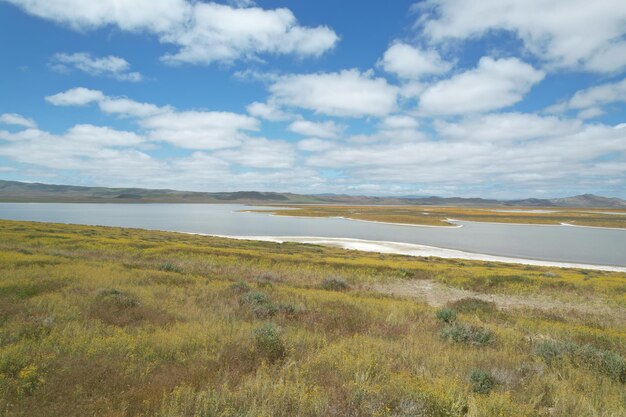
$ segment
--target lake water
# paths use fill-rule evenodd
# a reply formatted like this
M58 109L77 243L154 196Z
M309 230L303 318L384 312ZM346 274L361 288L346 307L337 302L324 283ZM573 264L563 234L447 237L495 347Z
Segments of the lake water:
M491 255L549 261L618 266L626 266L626 230L560 226L545 226L466 222L457 222L464 227L456 228L440 228L382 224L335 218L312 218L273 216L263 213L243 213L237 211L251 208L243 205L182 204L68 204L46 203L0 203L0 218L5 219L128 227L183 232L237 236L305 236L347 238L410 243Z

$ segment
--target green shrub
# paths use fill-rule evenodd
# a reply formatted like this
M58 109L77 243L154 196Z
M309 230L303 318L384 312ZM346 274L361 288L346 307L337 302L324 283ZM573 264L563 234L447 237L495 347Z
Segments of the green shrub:
M440 331L440 336L444 339L457 343L471 344L477 346L486 346L495 343L495 336L491 331L479 327L471 326L459 323L455 323L445 327Z
M496 386L496 382L490 372L484 370L478 369L473 369L470 371L469 378L473 392L481 394L487 394Z
M265 294L261 292L252 291L242 295L240 299L240 304L249 306L254 315L258 318L267 318L271 317L276 314L279 310L278 306L272 303L269 297Z
M264 293L255 291L251 291L242 295L239 300L240 304L245 305L257 305L270 302L270 298Z
M330 291L344 291L350 288L348 284L343 278L333 277L331 278L327 278L322 281L320 288Z
M623 357L611 351L600 349L588 344L582 346L572 343L547 340L537 344L534 348L534 353L543 359L547 364L554 364L557 360L564 359L568 359L573 365L589 369L595 372L606 375L612 379L622 383L626 383L626 359Z
M436 311L436 318L440 321L444 323L450 324L456 321L456 317L457 317L456 311L453 310L449 308L441 308Z
M178 273L182 272L182 269L174 264L170 262L164 262L159 265L158 269L162 271L171 272L178 272Z
M255 345L257 351L270 362L274 362L285 357L286 353L286 349L281 337L279 328L271 323L265 323L254 331Z

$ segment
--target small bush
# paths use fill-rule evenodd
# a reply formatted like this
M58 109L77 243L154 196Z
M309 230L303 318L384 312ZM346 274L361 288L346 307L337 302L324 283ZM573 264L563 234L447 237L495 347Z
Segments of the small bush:
M450 324L456 321L457 314L455 313L457 312L452 309L448 308L441 308L436 311L436 318L441 322L445 323Z
M576 366L587 368L598 373L606 375L612 379L622 383L626 383L626 359L623 357L611 351L600 349L588 344L582 346L572 343L568 343L546 340L535 346L534 353L541 358L548 364L554 364L557 360L568 359Z
M178 272L178 273L182 272L182 269L174 264L170 262L164 262L159 265L158 269L162 271L171 272Z
M477 346L486 346L495 343L495 335L489 330L473 326L457 323L451 325L444 328L440 331L440 336L444 339L457 343L471 344Z
M496 382L490 372L479 369L472 369L470 372L469 379L472 387L472 391L476 393L483 394L488 394L495 386Z
M279 328L271 323L266 323L254 331L255 345L257 351L271 363L283 358L286 354L286 349L281 337Z
M261 292L248 292L243 295L240 299L240 304L249 306L254 315L258 318L268 318L274 316L279 310L278 306L272 303L269 297L265 294Z
M270 302L270 298L266 294L261 292L252 291L246 293L241 296L239 302L243 305L258 305Z
M327 278L322 281L320 288L330 291L344 291L350 289L348 284L343 278L333 277L331 278Z

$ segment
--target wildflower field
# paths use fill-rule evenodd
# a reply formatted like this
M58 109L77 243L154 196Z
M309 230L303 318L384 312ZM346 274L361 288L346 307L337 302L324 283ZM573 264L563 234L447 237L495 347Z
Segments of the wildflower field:
M11 416L399 416L626 416L626 274L467 261L385 255L290 243L277 244L133 229L0 221L0 415ZM508 306L467 296L442 306L429 305L422 299L382 291L389 286L414 282L431 282L457 292L543 300L541 304Z

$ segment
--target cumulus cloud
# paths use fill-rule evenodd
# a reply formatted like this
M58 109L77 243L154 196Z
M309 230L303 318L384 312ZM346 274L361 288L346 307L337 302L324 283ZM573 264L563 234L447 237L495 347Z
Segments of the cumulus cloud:
M310 136L324 138L336 138L346 127L338 125L334 121L318 122L314 122L307 120L301 119L295 121L288 126L288 129L293 132L306 136Z
M149 136L152 140L167 142L176 146L189 149L216 149L238 146L246 136L242 131L258 130L258 121L251 117L234 113L224 112L194 111L185 111L183 112L170 112L157 115L139 121L142 127L149 130Z
M376 78L369 72L363 73L355 69L338 72L295 75L285 76L270 86L271 100L280 105L307 109L319 114L334 116L356 117L367 116L383 116L395 110L397 103L398 88L387 83L384 78Z
M441 133L437 140L340 144L324 151L313 153L307 158L308 166L324 169L340 169L357 184L378 184L379 188L384 190L384 185L428 184L442 190L449 186L465 190L478 189L482 186L506 185L506 191L515 195L516 190L527 190L534 187L560 192L559 187L583 183L605 188L606 181L620 179L616 184L623 184L626 173L626 130L604 125L585 125L577 120L558 120L552 116L540 121L540 117L524 120L523 115L504 115L500 119L485 117L437 126ZM531 133L521 133L515 130L523 121L541 124ZM461 140L461 136L468 133L475 135L469 140ZM502 122L506 117L519 120L509 124ZM612 155L608 163L600 162L605 155ZM516 140L516 146L511 146L511 140Z
M433 49L426 50L420 49L404 43L395 43L386 50L383 57L378 63L388 72L396 74L398 77L408 79L418 79L428 75L436 75L448 72L452 66L450 63L443 61L438 52Z
M259 127L258 120L249 116L230 112L208 111L178 111L169 105L160 107L150 103L142 103L123 97L119 98L104 95L101 91L82 88L75 88L45 98L54 105L64 106L97 103L103 112L137 119L137 124L147 132L150 140L166 142L178 147L189 149L217 149L238 146L245 137L245 131L256 131Z
M214 62L230 63L242 59L257 59L264 54L308 56L316 57L334 47L339 38L333 30L325 26L308 27L299 25L292 12L285 8L266 10L259 7L240 7L209 2L198 2L183 0L139 0L123 2L114 0L85 1L81 0L6 0L33 15L60 23L75 30L84 31L110 26L129 32L145 32L155 35L162 42L179 47L177 52L163 56L165 62L206 64Z
M562 119L552 116L544 117L532 114L515 113L505 113L471 116L454 123L441 121L435 121L435 127L441 137L458 141L489 141L502 142L526 140L530 140L539 138L543 139L551 137L572 134L583 130L584 126L578 119Z
M15 113L5 113L0 116L0 123L8 125L12 125L19 126L27 128L36 128L36 124L34 120L25 117L19 114Z
M441 81L430 86L421 94L419 108L425 114L440 115L463 114L488 111L509 106L521 101L530 88L544 78L545 73L516 58L510 58L494 59L490 57L482 57L479 62L477 67L454 76L449 79Z
M82 87L77 87L66 91L45 97L45 100L56 106L82 106L100 101L104 98L104 94L101 91L89 89Z
M275 104L269 103L253 102L245 108L250 115L271 121L282 121L291 119L293 116L279 109Z
M289 168L293 165L296 156L294 150L293 145L287 142L278 140L269 140L265 138L246 138L239 149L229 149L216 152L215 156L232 163L239 164L248 167L258 168L281 169Z
M335 144L331 141L321 139L317 138L310 138L301 140L297 144L297 148L303 151L312 152L317 152L329 150L335 147Z
M577 110L579 119L590 119L604 114L603 106L613 103L622 103L626 102L626 78L620 81L593 86L576 92L569 100L562 101L552 105L544 110L548 113L563 113L572 110Z
M93 76L104 76L124 81L139 82L143 77L139 72L130 72L130 65L125 59L111 55L99 58L95 57L88 53L76 53L72 54L58 53L54 55L49 63L52 69L61 72L68 72L74 69L81 71Z
M452 39L468 39L478 37L499 30L509 31L517 35L527 50L553 66L565 68L579 68L600 72L614 72L626 68L626 41L624 37L626 17L626 2L619 0L554 0L547 2L543 0L483 0L479 1L467 0L430 0L415 5L421 11L418 23L423 29L423 33L436 43Z

